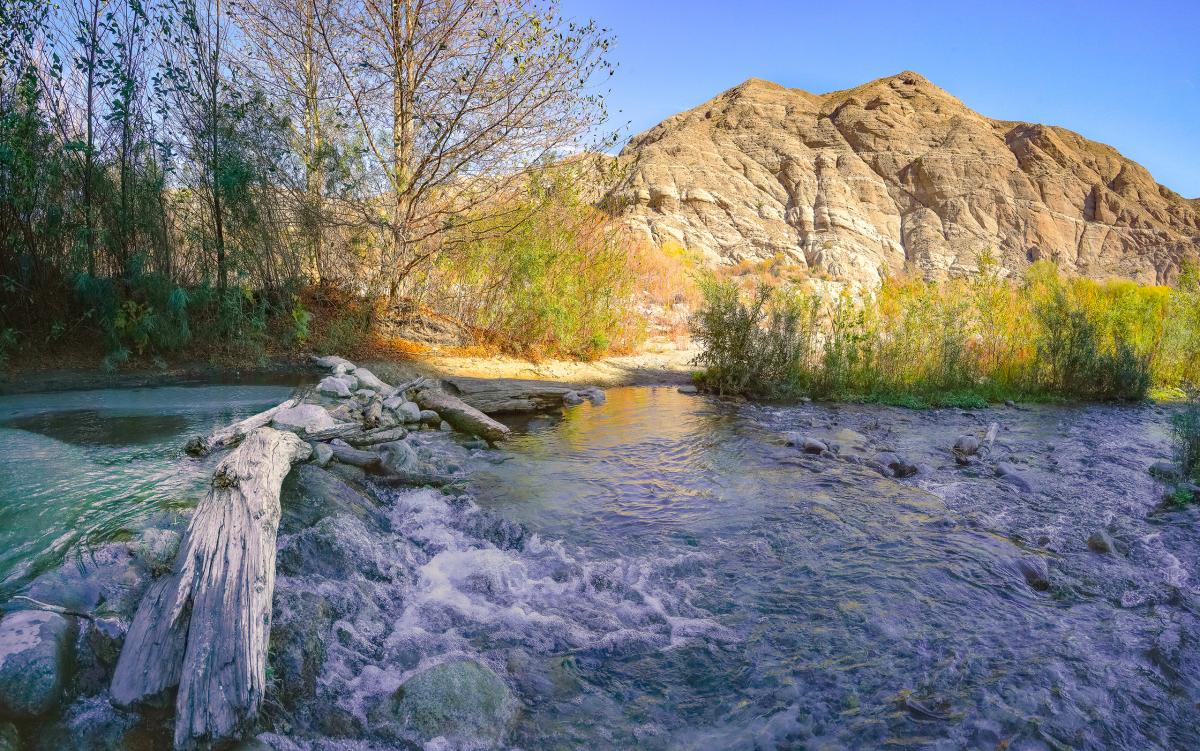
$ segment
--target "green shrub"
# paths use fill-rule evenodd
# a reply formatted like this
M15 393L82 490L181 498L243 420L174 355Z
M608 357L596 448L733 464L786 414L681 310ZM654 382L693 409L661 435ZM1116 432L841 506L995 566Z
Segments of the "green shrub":
M1200 481L1200 397L1193 391L1184 409L1173 417L1172 423L1175 445L1176 460L1183 476Z

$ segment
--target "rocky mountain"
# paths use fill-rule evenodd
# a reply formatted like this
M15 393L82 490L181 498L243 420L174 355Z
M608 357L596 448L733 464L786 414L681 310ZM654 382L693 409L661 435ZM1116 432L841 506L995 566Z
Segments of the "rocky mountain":
M633 138L620 155L628 176L619 191L624 221L659 244L677 242L720 264L782 256L820 276L866 285L904 269L931 277L970 273L988 251L1006 269L1017 272L1036 259L1051 259L1068 272L1097 277L1118 276L1159 283L1173 279L1185 258L1200 256L1200 200L1188 200L1156 182L1144 168L1109 147L1062 128L986 118L916 73L905 72L851 89L820 95L752 79Z

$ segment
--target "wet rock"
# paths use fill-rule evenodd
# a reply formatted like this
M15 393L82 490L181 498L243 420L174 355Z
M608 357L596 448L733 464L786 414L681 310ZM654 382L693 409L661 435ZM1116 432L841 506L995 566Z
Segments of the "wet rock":
M576 406L581 404L585 401L584 397L575 391L571 390L572 391L567 391L562 394L562 402L564 406Z
M321 596L313 592L297 589L281 589L276 592L270 638L270 665L277 679L274 683L275 697L287 708L292 708L316 693L317 681L327 656L326 641L335 616L330 604Z
M46 714L56 706L66 680L68 656L75 629L72 620L55 613L40 611L19 611L6 615L0 622L0 714L16 718L33 718Z
M354 369L354 376L362 387L378 392L389 390L390 386L377 377L370 371L361 367Z
M420 463L416 450L408 443L404 441L393 441L375 447L376 452L380 454L384 468L392 472L397 473L416 470Z
M686 385L678 387L677 391L682 394L689 395L693 395L698 394L698 388L693 385Z
M822 454L830 450L828 446L823 442L814 438L805 438L800 447L805 453L812 454Z
M351 394L350 388L344 380L332 376L328 376L319 382L317 388L320 393L341 398L348 398Z
M487 449L488 445L486 441L476 437L467 440L462 443L463 448L470 450L479 449Z
M355 369L355 365L350 361L338 356L331 355L315 358L314 361L318 366L330 370L343 369L343 372L351 372Z
M328 472L349 483L360 485L365 482L367 474L365 470L359 467L338 462L333 462L326 467ZM285 504L284 508L285 514L287 509Z
M1087 538L1087 546L1091 551L1102 554L1110 554L1115 551L1115 547L1111 538L1104 530L1096 530Z
M110 685L113 672L128 629L126 622L114 617L103 617L81 623L84 633L76 643L74 675L69 691L74 695L92 696L101 693Z
M1148 469L1149 473L1157 478L1167 481L1178 481L1181 477L1181 473L1179 468L1175 463L1168 461L1155 461Z
M997 476L1021 490L1025 492L1033 492L1033 486L1026 476L1018 470L1013 465L1003 462L998 462L995 468L995 472Z
M63 715L54 724L46 724L27 747L31 751L60 751L64 749L75 751L128 751L132 749L153 749L170 748L170 733L158 721L144 722L138 728L139 718L134 714L115 710L106 697L97 696L80 699L65 708Z
M884 468L893 476L897 478L905 478L913 476L919 473L919 467L915 465L896 454L891 452L885 452L878 455L875 460L880 466Z
M181 535L174 530L149 528L142 533L138 540L132 547L132 553L144 563L153 576L158 576L171 570L180 544Z
M305 464L296 468L285 481L281 494L283 513L280 528L286 534L309 527L327 517L341 515L351 516L376 529L390 529L390 522L387 516L379 510L374 501L348 484L330 470L325 470L313 464ZM344 465L332 465L331 469Z
M1045 591L1049 589L1051 584L1048 566L1045 560L1037 556L1025 556L1016 561L1016 568L1030 587L1038 591Z
M316 574L331 579L346 580L359 575L375 581L389 581L403 578L404 571L401 557L381 542L377 533L368 529L357 516L342 515L324 517L313 526L283 538L277 557L278 572L291 576Z
M373 709L369 717L373 729L386 737L409 739L425 744L436 738L444 738L453 746L486 746L501 743L517 710L517 703L505 683L491 670L475 661L462 659L441 663L415 675Z
M577 392L596 406L603 405L606 401L606 397L604 391L598 387L594 386L589 386Z
M133 553L132 546L126 543L110 543L82 553L77 558L41 575L34 580L24 594L35 600L78 612L89 613L100 612L124 616L132 615L150 578L149 570Z
M967 456L972 456L978 453L980 446L980 442L978 438L972 435L965 434L958 437L953 446L953 452L958 456L966 457Z
M451 432L453 429L451 425L447 422L441 421L437 429L443 432Z
M421 410L419 414L420 422L431 427L436 428L442 421L440 416L436 411L430 410Z
M334 427L335 423L333 419L325 409L317 405L311 404L303 404L276 413L272 421L274 427L285 430L313 432Z

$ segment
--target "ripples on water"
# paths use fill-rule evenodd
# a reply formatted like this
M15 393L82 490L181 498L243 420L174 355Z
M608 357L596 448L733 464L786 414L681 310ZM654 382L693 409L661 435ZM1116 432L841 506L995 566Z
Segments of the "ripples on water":
M63 556L135 528L153 513L194 504L203 489L213 461L184 461L183 437L204 432L280 402L292 391L290 386L222 385L12 395L0 397L0 599L4 599L32 576L62 560Z
M436 433L419 433L417 443L470 466L472 499L429 491L383 491L382 527L346 516L280 534L281 570L276 593L276 625L312 624L314 611L329 617L312 717L292 716L298 748L377 749L368 715L390 691L430 663L462 655L488 664L512 687L523 706L509 739L514 749L905 749L1200 749L1200 637L1195 570L1200 546L1196 515L1150 515L1157 490L1144 468L1166 450L1166 417L1155 410L1103 408L921 413L873 407L783 408L729 405L664 389L611 389L606 406L572 408L563 419L533 419L505 447L467 456ZM196 498L212 464L182 460L181 438L277 403L287 389L222 387L0 398L0 574L10 587L82 538L110 536L167 505ZM928 468L913 480L894 481L852 462L803 457L777 438L786 429L838 439L848 455L891 449ZM994 478L988 466L957 468L946 450L960 432L983 430L992 418L1003 423L996 455L1017 464L1035 489L1029 494ZM1041 593L1028 587L1015 562L1030 555L1048 561L1053 586ZM1118 556L1089 553L1087 534L1103 527L1117 540Z
M1164 417L1150 410L1106 408L920 413L869 407L836 409L729 406L660 389L617 389L602 408L576 408L558 425L534 425L474 475L481 506L601 557L670 560L690 552L696 559L672 581L683 602L712 618L737 640L683 639L667 650L631 650L577 660L584 696L619 697L589 731L581 731L577 697L539 704L526 715L520 741L565 734L598 747L695 748L1200 748L1199 624L1193 571L1200 548L1194 518L1146 517L1159 493L1144 468L1165 449ZM850 462L800 458L776 438L783 429L845 433L848 426L930 468L918 481L895 481ZM984 428L991 418L1006 424L996 452L1020 464L1036 492L1023 494L982 468L958 469L946 451L958 433ZM1048 593L1031 590L1015 564L1024 555L1048 560L1053 584ZM1085 541L1092 530L1111 528L1122 554L1104 557L1088 551Z

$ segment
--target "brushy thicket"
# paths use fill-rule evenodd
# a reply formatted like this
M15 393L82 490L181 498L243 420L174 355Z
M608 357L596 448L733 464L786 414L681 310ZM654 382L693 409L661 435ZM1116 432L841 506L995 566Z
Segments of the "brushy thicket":
M1018 283L1003 279L987 257L976 277L937 283L911 279L890 279L874 294L858 301L846 294L831 302L791 288L762 286L747 294L735 282L711 280L704 285L705 304L693 319L693 333L701 347L699 380L715 392L771 398L809 397L877 401L910 405L974 405L1011 398L1077 398L1093 400L1139 400L1154 386L1177 388L1200 378L1200 284L1194 268L1186 271L1176 289L1141 286L1131 282L1066 279L1050 264L1035 263Z
M638 344L645 334L645 318L640 309L647 304L666 305L693 285L687 271L689 262L681 251L661 251L635 240L611 221L609 215L580 196L580 180L571 170L556 170L532 180L527 196L514 200L509 211L503 212L504 221L515 224L515 229L483 234L485 239L475 241L440 259L425 286L439 294L430 306L466 325L484 347L531 358L560 357L591 359L607 353L628 351Z

